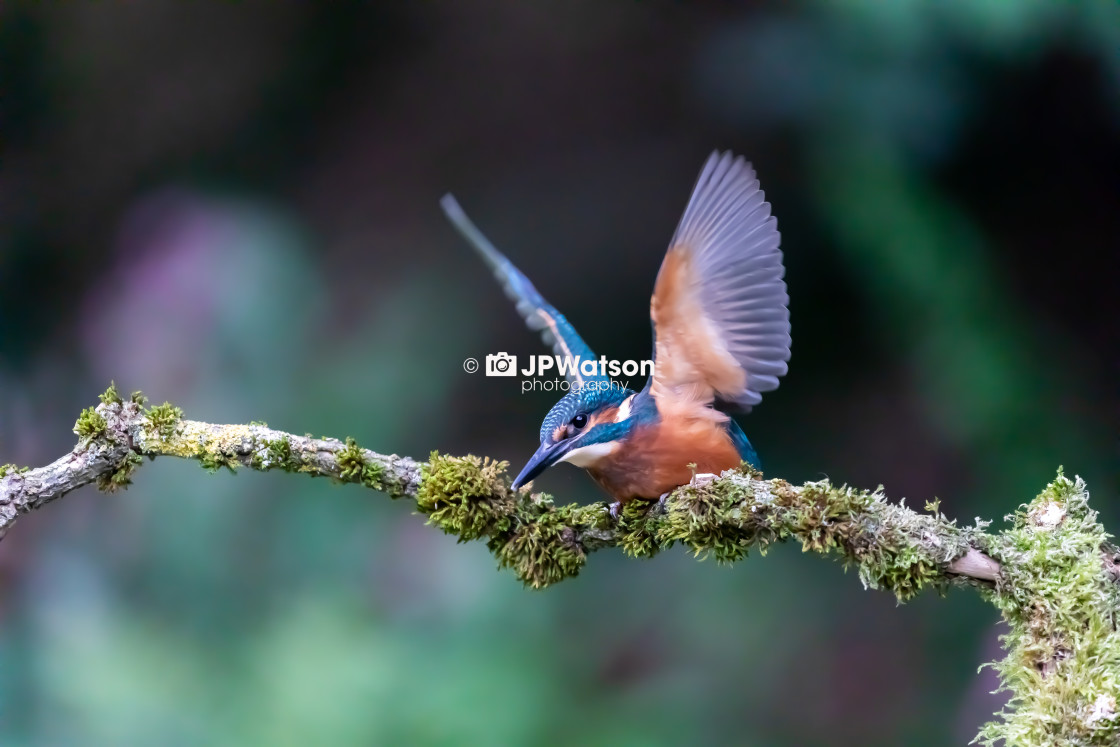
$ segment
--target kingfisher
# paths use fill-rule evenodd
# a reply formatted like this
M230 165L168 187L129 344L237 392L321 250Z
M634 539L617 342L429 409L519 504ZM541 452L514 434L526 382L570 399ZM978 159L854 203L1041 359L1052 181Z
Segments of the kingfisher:
M732 414L750 412L787 372L791 351L789 304L777 223L751 164L731 153L714 152L705 162L658 272L649 308L653 334L653 373L639 392L613 382L600 367L578 366L578 362L599 360L569 322L545 300L528 279L472 223L450 193L440 201L447 216L487 264L530 329L538 331L556 355L576 364L562 367L570 390L548 411L540 430L540 445L512 484L518 490L551 466L563 462L583 468L612 499L613 516L626 500L658 499L701 474L714 474L746 464L760 468L758 455Z

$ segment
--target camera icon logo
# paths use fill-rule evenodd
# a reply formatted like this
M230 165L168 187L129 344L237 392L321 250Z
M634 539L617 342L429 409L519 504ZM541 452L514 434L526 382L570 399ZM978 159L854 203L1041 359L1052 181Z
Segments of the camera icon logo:
M485 361L486 368L485 373L486 376L513 376L517 373L516 356L511 356L503 352L500 352L495 354L486 356Z

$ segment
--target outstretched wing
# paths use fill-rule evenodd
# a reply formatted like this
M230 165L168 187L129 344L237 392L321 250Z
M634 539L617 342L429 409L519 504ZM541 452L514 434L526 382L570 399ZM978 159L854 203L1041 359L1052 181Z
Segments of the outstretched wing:
M520 272L477 228L470 220L452 195L448 194L441 199L441 206L452 223L475 249L490 268L508 297L515 302L517 312L521 315L530 329L539 331L545 344L551 346L554 354L561 357L580 361L597 360L595 355L565 318L542 297L525 275ZM570 383L581 387L592 381L609 381L609 377L584 375L576 364L563 372Z
M778 378L787 372L791 341L788 302L777 225L751 165L740 157L716 152L710 156L701 172L658 275L651 303L656 365L649 391L656 398L687 399L747 411L761 400L762 393L778 388Z

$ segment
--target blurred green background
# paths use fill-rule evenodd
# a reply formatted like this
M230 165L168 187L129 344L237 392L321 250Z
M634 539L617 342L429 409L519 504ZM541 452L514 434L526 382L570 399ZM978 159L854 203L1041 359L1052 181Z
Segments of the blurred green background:
M479 262L444 220L436 201L448 190L603 355L643 359L649 351L648 296L665 247L702 161L713 148L732 149L754 161L783 233L795 340L789 376L743 424L772 476L877 486L917 507L937 495L949 516L1000 518L1041 489L1059 465L1086 478L1106 523L1118 529L1117 250L1120 246L1120 15L1115 0L814 3L485 2L4 4L0 8L0 462L42 465L73 447L72 421L111 380L211 422L262 420L285 430L354 437L372 449L424 458L431 449L492 455L522 465L553 395L520 395L512 382L463 373L464 357L543 352ZM22 520L0 546L0 740L8 745L273 744L569 744L938 745L966 743L1001 702L993 675L976 667L998 656L998 615L967 590L897 606L890 595L863 591L854 575L790 546L727 568L674 551L644 562L596 553L581 577L544 592L526 591L478 545L458 546L400 504L359 488L272 474L207 475L195 465L164 458L141 469L131 490L108 497L88 488ZM565 500L601 498L582 472L562 467L536 483Z

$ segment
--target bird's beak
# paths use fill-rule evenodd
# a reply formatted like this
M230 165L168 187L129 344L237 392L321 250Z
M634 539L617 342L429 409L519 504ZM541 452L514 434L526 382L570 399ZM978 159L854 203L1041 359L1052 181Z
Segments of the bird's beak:
M561 441L557 443L543 443L529 460L513 483L513 488L518 489L536 477L559 460L571 448L571 441Z

